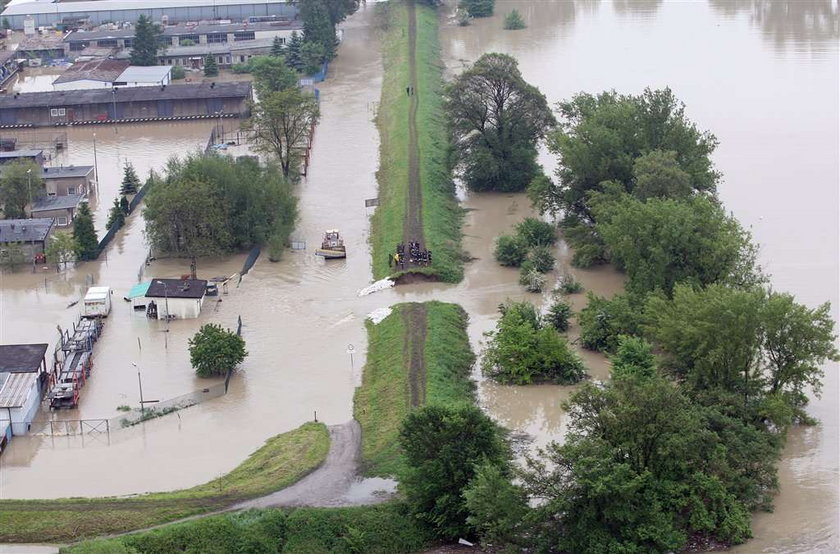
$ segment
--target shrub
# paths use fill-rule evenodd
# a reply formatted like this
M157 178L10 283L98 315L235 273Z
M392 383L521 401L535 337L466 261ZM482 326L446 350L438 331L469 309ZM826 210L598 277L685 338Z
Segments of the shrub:
M548 312L544 318L546 324L550 325L559 332L564 332L568 330L569 326L569 321L572 315L572 306L563 300L558 300L550 307Z
M542 291L546 281L546 277L536 269L535 265L530 260L526 260L522 265L520 269L519 283L525 287L528 292L538 293Z
M552 250L550 246L536 246L530 250L528 258L533 265L534 269L542 273L546 273L552 270L555 265L555 259Z
M495 258L501 265L518 267L526 260L528 253L527 244L519 236L507 235L503 235L497 238L494 254Z
M549 245L553 245L556 241L556 233L553 225L537 218L529 217L516 225L516 230L517 234L529 247Z
M654 376L656 372L656 361L653 351L652 345L642 338L623 335L618 336L618 344L616 355L610 357L612 365L612 376L627 375L634 375L648 378Z
M493 15L495 0L460 0L459 7L467 11L471 17L488 17Z
M619 335L636 335L640 334L642 306L638 299L627 294L614 296L611 300L588 293L588 305L579 313L579 320L581 328L581 341L584 347L594 350L614 352L619 345Z
M186 75L185 69L181 66L176 65L172 67L171 77L173 80L177 80L184 79Z
M189 342L190 360L199 377L208 377L222 375L234 368L247 356L244 339L232 331L224 329L219 324L204 324Z
M483 544L491 544L495 546L510 545L527 546L519 542L526 527L524 519L529 510L527 496L521 487L514 485L499 467L488 464L484 464L478 468L475 476L463 494L470 514L467 521L476 530Z
M558 290L563 294L574 294L582 292L583 286L572 274L564 274L560 279L558 286Z
M526 25L520 14L518 10L514 9L506 16L504 21L503 28L506 30L520 30L526 28Z

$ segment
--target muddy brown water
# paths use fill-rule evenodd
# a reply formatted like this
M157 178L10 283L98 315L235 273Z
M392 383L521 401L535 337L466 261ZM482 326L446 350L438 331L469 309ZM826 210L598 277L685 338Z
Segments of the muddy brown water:
M241 313L249 354L227 395L183 411L104 438L17 437L0 462L0 497L49 497L130 493L190 486L227 472L271 435L294 428L318 411L318 419L337 425L351 418L353 388L358 384L366 345L362 321L367 313L397 302L440 300L460 303L470 314L469 338L477 352L496 321L498 304L507 299L529 299L544 307L551 295L527 295L517 283L517 270L499 267L492 258L492 241L532 211L524 195L465 194L464 247L473 257L459 286L425 283L403 286L359 298L355 293L370 282L366 198L375 198L378 137L371 121L379 95L382 70L367 9L349 19L338 59L330 67L330 80L320 85L323 119L316 132L310 176L300 185L301 221L293 238L307 242L307 252L290 252L276 265L261 258L250 274L217 305L209 302L198 321L159 324L134 314L119 299L95 354L95 368L78 411L53 415L60 418L114 417L117 405L137 403L135 360L141 365L145 398L170 398L207 385L191 376L185 342L204 320L232 326ZM762 259L778 289L789 290L810 305L829 299L837 306L837 9L826 2L787 3L784 12L767 2L664 3L660 2L516 2L499 0L496 16L464 28L442 26L444 61L451 74L486 51L506 51L519 58L524 76L555 102L575 92L615 87L623 92L637 92L647 85L670 85L689 105L689 116L716 133L722 142L715 159L725 177L720 196L762 244ZM782 488L774 513L755 516L755 539L742 548L746 551L812 551L837 547L837 367L830 366L823 399L814 401L810 410L824 425L792 432L780 468ZM53 341L56 321L66 325L78 311L65 307L84 292L87 279L115 287L119 296L135 283L145 252L140 218L134 215L105 260L63 273L2 275L0 341ZM559 404L574 389L560 386L506 387L483 381L478 374L480 403L505 426L532 436L536 447L562 437L567 422ZM135 138L131 149L114 139L110 187L118 186L121 156L129 156L141 172L163 165L168 155L203 146L212 123L203 121L182 135L154 126L120 127L116 134ZM623 277L610 269L580 270L568 268L568 250L559 244L556 277L568 270L595 293L609 295L621 290ZM311 254L324 228L340 227L351 253L347 260L325 263ZM199 261L199 276L208 277L237 271L243 256ZM165 260L146 268L146 275L174 277L189 270L185 261ZM530 27L515 33L501 31L501 17L516 6ZM603 357L584 352L592 378L606 379L609 367ZM109 128L97 129L98 168L103 171L100 144ZM59 479L70 463L78 470L74 479ZM142 168L132 149L145 147ZM550 171L554 161L543 151L541 161ZM585 300L578 294L572 301L579 309ZM346 346L354 344L352 367ZM86 157L71 145L70 156Z

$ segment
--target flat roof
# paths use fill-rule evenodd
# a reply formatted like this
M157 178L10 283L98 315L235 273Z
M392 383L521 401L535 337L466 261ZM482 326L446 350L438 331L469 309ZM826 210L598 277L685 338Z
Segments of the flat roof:
M163 36L169 37L196 34L203 34L232 33L250 31L297 30L302 29L301 21L288 19L268 22L258 22L254 23L236 22L221 24L209 22L190 25L182 23L174 25L163 27ZM127 28L125 29L104 29L89 31L75 31L70 33L64 38L64 42L81 42L133 38L135 34L135 28Z
M189 279L185 280L177 279L153 279L145 295L146 297L157 298L184 298L197 299L202 298L205 294L207 281L199 279Z
M31 219L22 219L0 220L0 243L29 242L43 242L54 224L54 218L33 218ZM0 350L0 368L2 365L3 354Z
M0 159L33 158L43 154L43 150L39 150L29 149L31 150L26 150L0 151Z
M124 60L102 59L75 63L68 68L57 78L53 82L53 84L59 84L73 82L83 80L89 80L107 82L112 82L130 66L130 62Z
M2 16L48 14L52 15L66 13L113 11L130 10L146 10L185 7L201 7L251 5L282 4L291 3L286 0L263 0L259 1L235 0L122 0L65 2L41 1L25 1L11 4L2 12Z
M164 80L171 72L173 66L128 66L114 81L127 83L136 82L145 82L158 83Z
M33 386L37 383L38 377L38 373L0 373L0 408L18 408L24 406L31 393Z
M248 81L234 81L232 82L166 85L165 89L153 86L129 87L118 87L117 93L112 93L112 88L23 93L15 95L0 95L0 109L31 108L65 106L75 106L89 104L103 104L142 101L200 99L223 98L246 98L250 96L252 84Z
M84 196L76 194L77 195L57 196L49 196L38 199L33 203L32 212L34 213L44 211L64 209L75 208L82 202Z
M44 359L48 346L45 342L36 344L0 345L0 372L18 373L35 372L39 370Z
M94 172L94 166L77 166L72 165L68 166L46 167L42 169L42 179L52 179L74 177L84 177Z
M270 49L273 44L273 38L258 39L228 43L215 43L199 44L188 46L171 46L157 56L161 57L188 56L192 55L199 56L203 56L208 53L219 54L238 50L260 48L265 48Z

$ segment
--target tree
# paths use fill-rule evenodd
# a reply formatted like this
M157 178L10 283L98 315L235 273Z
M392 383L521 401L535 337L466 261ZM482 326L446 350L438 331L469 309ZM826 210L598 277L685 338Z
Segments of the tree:
M489 17L493 15L495 0L460 0L459 7L467 11L468 14L472 17Z
M256 149L260 152L274 157L279 164L284 177L298 176L301 151L312 126L316 123L320 115L315 97L295 87L268 95L253 107L253 114L249 124L254 136Z
M567 331L569 327L569 321L572 316L572 308L569 303L561 299L556 301L552 304L544 317L545 323L562 333Z
M696 196L680 201L671 199L651 198L644 203L626 194L621 194L618 200L594 204L593 212L598 219L596 229L605 244L609 259L628 274L628 290L644 292L660 289L670 293L676 283L685 282L703 286L718 282L724 282L739 286L747 286L761 281L762 277L756 267L756 250L749 235L732 216L727 215L719 204L703 196Z
M125 224L125 213L121 207L119 199L115 198L112 206L109 212L109 216L106 225L106 230L109 230L113 227L119 229Z
M691 176L681 168L675 151L654 150L640 156L635 160L633 168L633 195L642 200L650 198L666 198L681 199L686 198L692 194Z
M98 238L94 227L93 216L87 202L83 202L80 206L73 220L73 236L77 245L76 255L78 260L94 260L98 255L99 251Z
M121 185L120 194L125 195L136 194L140 185L140 181L133 166L130 162L126 162L124 169L124 176Z
M218 76L219 72L219 68L215 58L212 54L207 54L204 61L204 77L213 77Z
M186 78L186 70L181 66L172 66L171 78L174 80L180 80Z
M521 487L511 483L510 477L499 466L491 464L482 464L477 470L475 475L463 493L466 506L469 512L467 523L476 531L484 545L491 544L495 546L518 546L522 551L528 544L525 538L527 531L526 517L529 511L527 495Z
M791 295L764 291L760 289L739 290L717 284L701 289L678 284L671 301L662 296L652 296L647 303L648 332L667 353L665 367L693 390L703 391L719 389L734 396L745 416L768 417L771 404L781 404L785 409L780 414L782 424L791 419L810 421L802 410L807 403L806 389L810 388L816 395L820 394L824 362L839 359L834 342L836 337L828 303L813 309L797 304Z
M695 404L672 383L660 377L623 376L615 378L602 387L585 384L566 405L570 426L563 445L551 444L542 459L531 459L524 477L525 487L537 504L532 528L545 551L593 553L608 552L655 552L682 551L690 538L738 544L751 536L749 511L759 506L775 486L774 462L779 456L780 439L717 410Z
M26 254L23 247L23 244L18 242L4 243L3 248L0 248L0 266L13 270L18 266L26 262Z
M169 162L165 177L151 176L146 185L148 191L143 212L148 240L155 250L171 255L189 257L225 253L267 243L270 237L278 236L280 245L284 244L295 224L297 216L297 203L289 182L273 167L260 165L256 160L244 158L234 160L229 157L211 154L190 156L183 160L174 159Z
M75 254L78 248L76 242L71 234L66 232L56 232L51 236L45 252L47 260L51 263L55 263L64 266L75 258Z
M556 329L550 325L544 326L532 305L528 302L520 303L513 302L501 307L502 316L497 323L495 331L487 334L487 346L482 363L482 373L500 382L521 385L541 381L569 384L579 381L584 375L583 363Z
M720 175L714 170L711 155L717 145L717 139L710 133L701 131L685 116L685 106L675 98L671 89L660 90L646 89L640 96L620 95L613 91L596 95L582 93L558 105L562 121L559 128L549 136L549 149L558 156L557 190L547 190L542 208L577 215L583 223L591 223L593 219L588 200L588 192L601 190L601 183L609 181L620 183L628 193L634 190L634 168L637 158L655 151L671 151L681 170L688 174L691 190L713 194Z
M323 45L317 42L311 41L304 41L300 50L300 58L302 70L305 74L314 74L321 70L321 67L325 59L326 51Z
M209 377L225 375L228 371L237 367L247 356L244 339L232 331L222 328L219 324L204 324L197 333L189 341L190 362L199 377Z
M539 90L523 80L515 59L505 54L490 53L484 55L470 68L456 78L445 90L445 109L449 118L462 176L467 186L474 190L522 191L540 171L536 161L536 144L556 122L544 97Z
M121 210L126 217L130 212L130 204L126 196L122 195L119 200L119 205Z
M274 92L279 92L288 89L296 87L298 83L298 76L296 72L288 66L282 57L266 56L257 56L250 59L249 63L254 80L258 96L261 99Z
M299 71L302 69L301 55L300 51L303 44L303 37L296 31L292 31L289 41L286 48L286 54L285 58L287 66Z
M644 304L644 297L632 294L617 295L609 299L597 296L590 292L587 296L588 302L586 307L582 309L578 317L580 325L580 340L583 346L588 349L609 352L615 352L619 345L619 339L621 335L637 335L641 334L643 320L642 315Z
M348 16L354 14L358 9L360 4L360 0L325 0L325 4L332 24L335 25L344 21Z
M469 514L463 492L474 476L478 464L489 464L508 471L510 451L503 437L503 430L478 408L471 405L450 406L430 405L411 411L402 424L399 441L404 453L405 469L399 479L407 500L418 518L428 524L439 537L450 540L469 535L470 531L467 521Z
M495 258L502 266L509 266L518 267L526 260L528 253L528 246L522 238L517 235L503 235L497 238L494 253Z
M283 57L285 54L285 45L282 38L277 36L273 39L272 46L270 51L270 55L274 57Z
M136 23L130 58L131 65L146 66L150 66L157 65L157 57L158 53L161 48L160 38L163 33L162 27L154 23L146 15L141 14Z
M530 247L554 245L557 239L555 227L549 223L533 217L528 217L516 225L516 231L518 236Z
M648 378L654 376L656 372L656 362L652 345L643 338L624 335L619 335L618 340L618 346L615 355L609 358L612 364L612 376L618 376L631 375Z
M555 259L551 247L543 245L533 247L529 253L528 260L532 265L535 270L541 273L546 273L554 269L555 263Z
M30 161L14 162L6 165L0 179L0 203L3 207L3 214L5 219L22 219L27 217L26 206L45 195L44 181L41 177L41 168L36 164Z
M328 59L332 59L335 55L337 43L335 31L335 24L331 21L329 9L326 4L326 0L301 0L298 4L301 18L303 22L303 38L304 42L314 42L322 46L324 50L324 55Z
M518 10L514 9L504 18L503 28L506 30L520 30L526 28L526 24Z

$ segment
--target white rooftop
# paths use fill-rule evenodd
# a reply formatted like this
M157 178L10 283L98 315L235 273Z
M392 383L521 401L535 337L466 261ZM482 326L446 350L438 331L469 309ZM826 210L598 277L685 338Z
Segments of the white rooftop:
M166 79L171 71L171 66L130 66L115 79L116 82L122 82L131 83L135 82L152 83L158 83Z
M122 0L63 2L56 2L52 0L12 0L1 14L5 16L14 15L29 15L110 11L156 9L182 7L208 7L230 5L253 4L254 0ZM288 3L287 0L261 0L260 3L270 4L277 3Z

